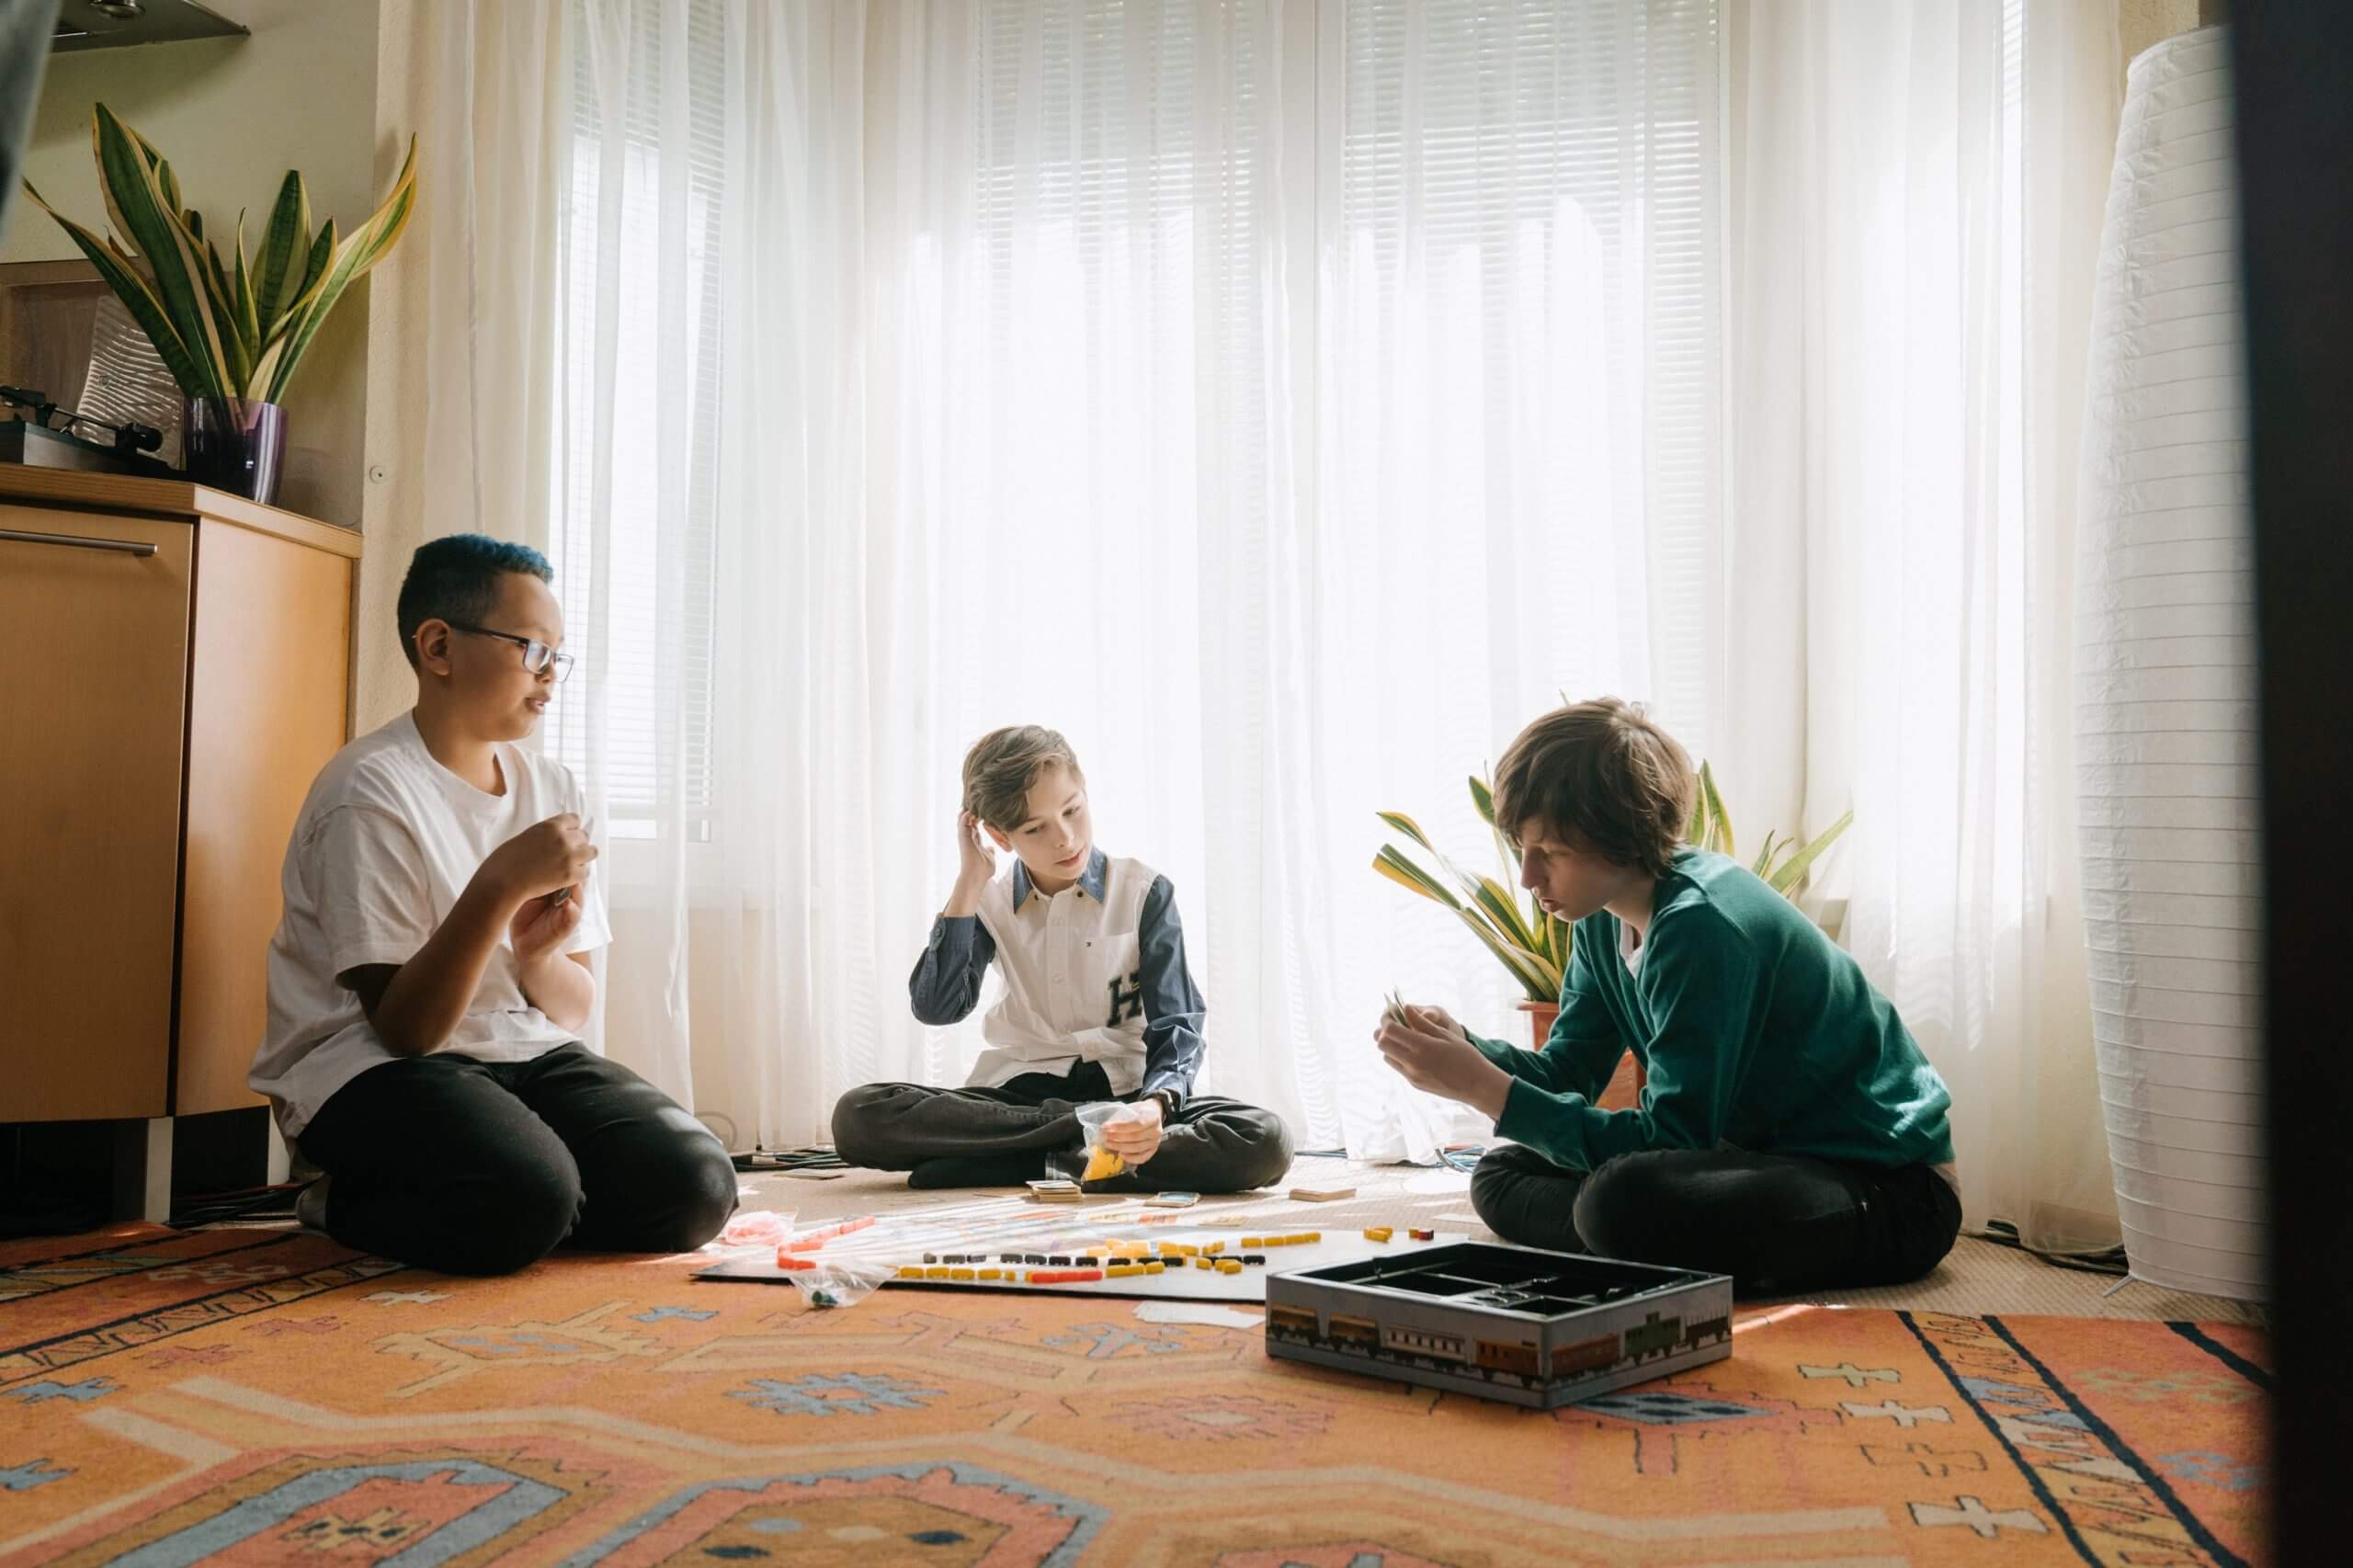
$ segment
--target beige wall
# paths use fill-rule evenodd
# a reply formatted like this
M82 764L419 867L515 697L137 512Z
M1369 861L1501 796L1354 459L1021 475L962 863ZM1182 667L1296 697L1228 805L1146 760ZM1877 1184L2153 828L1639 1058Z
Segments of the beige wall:
M2120 62L2125 68L2140 53L2165 39L2198 27L2221 22L2227 7L2223 0L2118 0L2118 22Z
M213 8L252 28L250 37L58 53L49 61L23 173L60 210L92 227L103 227L104 212L90 150L91 106L102 99L170 157L189 203L228 234L243 207L253 243L288 168L302 170L317 223L332 216L343 233L368 217L398 165L390 137L380 150L375 136L378 0L210 0ZM322 329L289 392L290 463L280 504L336 523L358 527L361 513L368 305L364 279ZM70 240L38 206L14 202L0 241L0 262L58 259L79 256Z

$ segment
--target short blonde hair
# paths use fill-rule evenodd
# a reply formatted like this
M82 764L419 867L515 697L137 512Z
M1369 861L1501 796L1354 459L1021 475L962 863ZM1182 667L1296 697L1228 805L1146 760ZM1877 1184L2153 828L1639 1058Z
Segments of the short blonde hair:
M1569 836L1574 844L1622 866L1639 866L1652 876L1665 876L1689 823L1696 780L1688 755L1679 744L1640 709L1618 699L1598 699L1557 709L1526 726L1498 763L1493 790L1496 825L1515 846L1527 824L1533 821Z
M968 752L962 767L964 810L1000 831L1010 833L1028 820L1028 793L1040 776L1052 767L1063 767L1083 782L1084 777L1071 746L1060 733L1039 725L1002 727L982 737Z

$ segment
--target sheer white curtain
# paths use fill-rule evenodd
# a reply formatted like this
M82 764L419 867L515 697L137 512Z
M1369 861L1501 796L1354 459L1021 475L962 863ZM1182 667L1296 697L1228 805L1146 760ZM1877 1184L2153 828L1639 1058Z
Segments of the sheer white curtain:
M865 476L861 309L862 7L741 0L568 0L574 72L560 372L567 395L554 555L581 673L545 740L585 776L604 829L615 935L604 995L604 1047L696 1109L726 1116L740 1144L820 1135L832 1097L866 1066L904 1066L904 1008L888 1006L904 943L883 926L900 822L875 785L892 722L875 705L871 554L859 525Z
M1446 917L1373 876L1379 808L1409 810L1466 862L1492 855L1463 783L1562 690L1648 698L1703 749L1722 718L1718 9L1713 0L1472 3L1468 0L555 0L538 7L417 7L414 120L477 90L492 33L535 22L537 82L498 74L500 137L466 145L475 179L542 169L550 201L476 200L456 253L472 292L449 294L425 341L383 346L438 428L453 416L425 392L471 356L482 390L463 417L517 485L416 517L416 532L475 526L550 547L580 665L543 740L590 782L617 926L605 990L605 1047L748 1142L822 1137L833 1097L865 1078L960 1076L978 1032L916 1026L903 987L951 869L957 762L992 724L1035 720L1064 729L1088 767L1102 842L1171 876L1212 1017L1206 1087L1278 1108L1307 1145L1420 1158L1462 1125L1395 1084L1368 1043L1381 991L1398 984L1499 1035L1524 1029L1501 969ZM555 241L545 295L525 303L490 262L535 235ZM452 438L412 431L386 458L453 496ZM554 388L509 409L505 384Z
M1444 914L1384 884L1358 885L1380 808L1409 812L1465 867L1494 868L1496 850L1471 808L1465 777L1485 770L1521 725L1567 695L1645 698L1698 753L1709 749L1711 685L1721 662L1712 605L1721 545L1719 314L1721 175L1717 15L1713 5L1353 1L1324 6L1319 51L1317 289L1313 484L1302 529L1317 608L1302 661L1318 773L1294 823L1320 849L1333 1004L1346 1016L1387 987L1449 1002L1474 1030L1526 1039L1490 957ZM1420 1156L1449 1125L1387 1075L1362 1074L1365 1025L1350 1015L1319 1043L1356 1154Z
M552 516L547 458L561 413L553 348L560 304L558 223L571 115L564 35L534 8L472 0L384 0L380 15L380 157L394 159L417 130L420 187L434 194L414 215L399 265L371 277L367 426L371 482L366 486L355 725L363 733L412 705L415 687L393 631L398 587L414 548L431 538L472 528L546 547Z
M1858 818L1846 856L1847 939L1951 1084L1968 1221L2009 1221L2029 1244L2063 1252L2116 1242L2091 1041L2075 852L2071 692L2075 485L2095 251L2118 106L2114 6L2098 0L1818 0L1738 8L1733 45L1737 138L1732 401L1735 450L1726 747L1746 799L1819 824L1851 801Z
M1298 791L1267 786L1263 738L1292 722L1275 640L1297 585L1269 546L1289 529L1290 404L1281 378L1283 7L1270 1L1134 6L1108 0L944 0L873 7L870 162L873 466L864 528L882 592L874 708L890 718L891 907L878 915L902 967L915 958L950 870L961 754L976 735L1002 722L1041 722L1067 733L1086 769L1102 846L1148 861L1172 880L1212 1020L1205 1090L1293 1108L1301 1103L1297 1023L1310 1012L1284 960L1302 956L1297 927L1273 912L1318 903L1276 840ZM973 1029L914 1030L895 992L881 1038L908 1046L854 1058L858 1071L954 1078L968 1062Z
M1282 1109L1308 1144L1426 1157L1450 1124L1382 1071L1366 1041L1381 989L1400 983L1500 1034L1521 1030L1500 972L1466 935L1371 876L1380 806L1414 810L1445 840L1489 854L1462 782L1563 687L1658 697L1688 733L1705 726L1715 523L1714 6L1427 6L1394 0L984 0L779 6L731 0L574 0L561 371L567 396L553 542L583 673L548 741L588 776L608 835L617 928L604 1033L609 1050L751 1139L822 1136L832 1097L865 1078L960 1076L977 1032L915 1025L902 990L950 869L958 759L983 729L1021 720L1063 728L1088 767L1102 842L1172 877L1213 1019L1206 1087Z

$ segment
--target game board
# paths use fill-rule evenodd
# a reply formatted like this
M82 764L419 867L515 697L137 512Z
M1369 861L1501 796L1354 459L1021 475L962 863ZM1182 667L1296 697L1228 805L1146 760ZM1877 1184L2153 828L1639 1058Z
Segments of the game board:
M1392 1227L1388 1240L1375 1240L1360 1227L1312 1224L1313 1212L1245 1220L1149 1209L1138 1200L1074 1210L1037 1204L1021 1198L986 1198L911 1214L886 1217L799 1256L822 1264L848 1261L888 1267L884 1284L894 1287L1060 1293L1245 1303L1263 1303L1267 1276L1299 1267L1346 1263L1379 1256L1398 1256L1466 1238L1461 1233L1425 1232L1419 1239L1404 1227ZM1029 1274L1086 1273L1087 1269L1003 1262L1007 1253L1042 1258L1096 1256L1102 1269L1108 1255L1084 1251L1114 1238L1152 1244L1162 1272L1030 1283ZM791 1284L801 1270L779 1266L771 1252L749 1252L694 1271L703 1280ZM1159 1257L1163 1243L1176 1248L1218 1248L1217 1258L1257 1256L1265 1261L1227 1271L1199 1267L1188 1256ZM1316 1240L1267 1245L1270 1237L1311 1235ZM924 1278L904 1277L902 1269L922 1269ZM980 1263L926 1261L977 1257ZM995 1280L979 1277L987 1268L1000 1272Z

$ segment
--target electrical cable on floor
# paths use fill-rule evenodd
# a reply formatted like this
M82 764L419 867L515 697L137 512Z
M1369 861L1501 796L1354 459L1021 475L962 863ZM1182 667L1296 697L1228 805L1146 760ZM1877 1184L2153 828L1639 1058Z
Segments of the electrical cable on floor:
M2030 1246L2024 1242L2014 1223L2005 1221L1990 1221L1981 1234L1981 1239L2031 1254L2052 1266L2082 1271L2120 1276L2129 1273L2128 1256L2120 1244L2108 1247L2073 1253L2052 1251Z
M175 1229L191 1229L231 1221L294 1219L296 1199L305 1184L290 1182L228 1191L175 1197L169 1222Z
M733 1153L731 1157L737 1171L793 1172L848 1169L847 1163L834 1150L811 1147L785 1150L771 1150L756 1144L752 1151Z
M1487 1150L1483 1144L1458 1144L1445 1146L1437 1151L1437 1162L1459 1171L1471 1171ZM1294 1150L1294 1157L1348 1158L1345 1148ZM1397 1162L1411 1165L1416 1162Z

